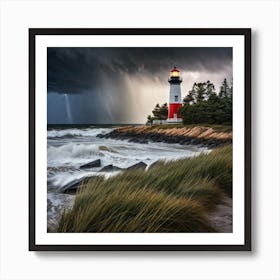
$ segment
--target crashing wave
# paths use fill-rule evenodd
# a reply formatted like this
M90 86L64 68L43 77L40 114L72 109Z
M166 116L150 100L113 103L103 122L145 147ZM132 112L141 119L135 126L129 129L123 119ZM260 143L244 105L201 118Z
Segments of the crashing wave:
M52 130L48 130L47 133L47 137L50 138L64 138L83 137L94 137L98 135L99 134L104 134L108 133L113 129L109 128L96 128L82 129L72 128L74 129Z

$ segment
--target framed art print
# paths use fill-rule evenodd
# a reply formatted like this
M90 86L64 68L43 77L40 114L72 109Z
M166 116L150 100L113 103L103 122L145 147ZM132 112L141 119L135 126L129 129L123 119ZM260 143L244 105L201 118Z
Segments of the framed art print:
M29 170L30 179L29 200L29 251L138 250L251 251L251 34L251 29L29 29L29 101L30 147Z

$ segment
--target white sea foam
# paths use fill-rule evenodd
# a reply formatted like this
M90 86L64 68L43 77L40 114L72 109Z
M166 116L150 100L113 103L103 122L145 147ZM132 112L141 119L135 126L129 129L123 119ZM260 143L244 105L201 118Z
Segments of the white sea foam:
M64 145L56 147L57 146L49 146L48 149L48 160L58 160L80 158L90 158L95 155L99 154L99 145L93 144L73 143L69 143Z
M58 130L56 129L52 129L47 131L47 136L48 138L52 138L69 137L69 138L74 137L80 137L85 136L83 137L88 137L92 136L93 137L99 134L104 134L108 133L113 129L111 128L88 128L84 129L72 128L70 129L62 129Z

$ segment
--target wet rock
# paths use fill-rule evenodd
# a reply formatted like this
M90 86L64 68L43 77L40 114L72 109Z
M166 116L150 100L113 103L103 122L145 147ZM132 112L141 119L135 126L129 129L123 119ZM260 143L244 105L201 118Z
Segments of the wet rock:
M137 142L137 138L133 138L135 137L131 138L127 141L129 142L133 142L136 143Z
M132 170L141 169L145 169L147 166L147 164L143 162L139 162L139 163L133 165L127 168L126 170Z
M99 134L95 136L99 138L103 138L107 135L103 134Z
M200 144L200 141L197 139L193 138L190 142L191 145L196 145Z
M144 144L148 144L148 140L144 139L140 139L139 142L139 143Z
M124 169L118 167L111 164L106 166L105 166L100 170L98 171L101 172L106 172L119 171Z
M85 164L79 167L82 168L89 168L100 167L101 165L101 161L102 160L99 159L95 160L86 164Z
M128 142L131 142L143 144L148 144L148 140L144 139L146 138L133 137L129 139Z
M75 194L80 186L86 178L83 177L83 178L78 179L74 180L60 188L60 191L63 193L71 194Z

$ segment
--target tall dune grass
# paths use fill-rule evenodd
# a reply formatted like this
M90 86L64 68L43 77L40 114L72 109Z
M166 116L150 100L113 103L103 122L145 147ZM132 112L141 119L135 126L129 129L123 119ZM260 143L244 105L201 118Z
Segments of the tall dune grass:
M125 171L117 176L106 180L100 177L93 178L84 184L77 194L74 206L71 210L63 214L59 224L58 232L187 232L216 232L208 219L208 215L222 199L225 192L231 195L232 189L232 145L214 150L208 154L203 154L196 157L169 162L159 162L146 171L138 170Z

